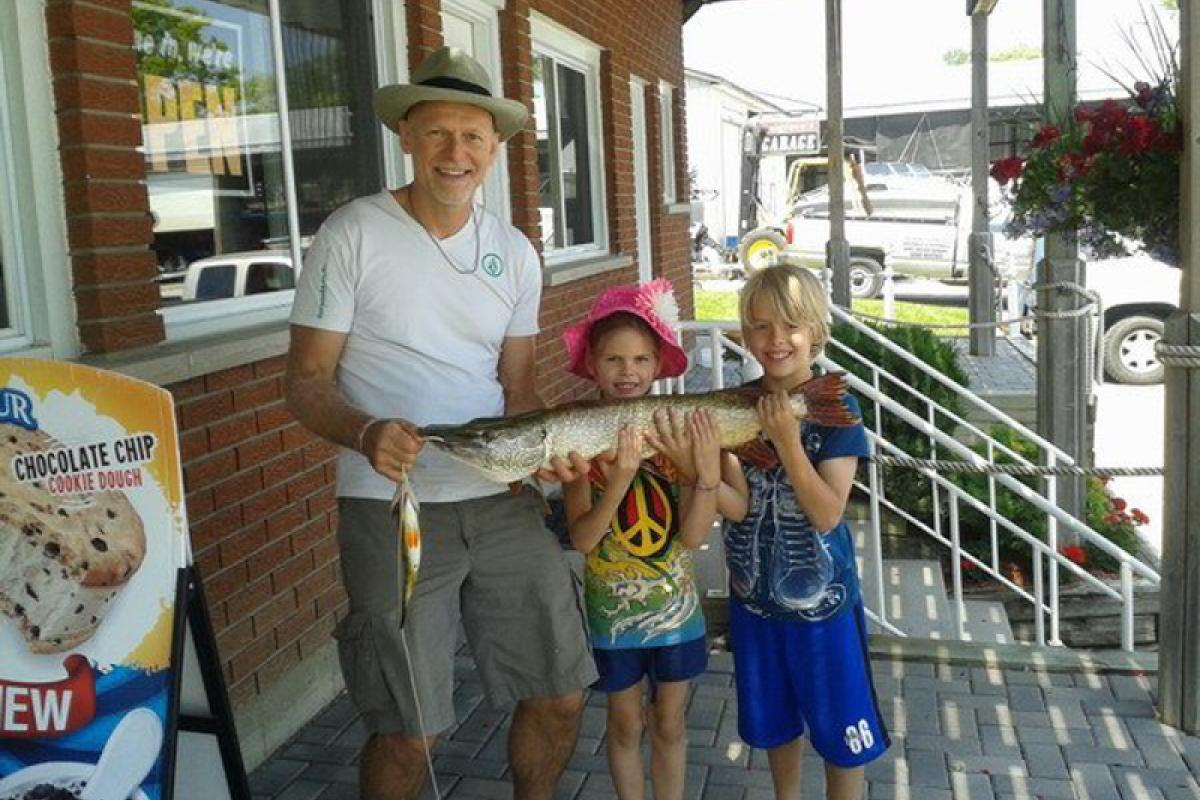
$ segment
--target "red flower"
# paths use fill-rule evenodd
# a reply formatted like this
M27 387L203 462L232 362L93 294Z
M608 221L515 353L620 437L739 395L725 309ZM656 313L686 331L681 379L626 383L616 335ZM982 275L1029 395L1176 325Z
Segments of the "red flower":
M1127 502L1123 498L1117 497L1113 497L1110 501L1111 508L1118 512L1124 512L1127 506Z
M1143 116L1131 116L1127 124L1126 135L1119 148L1122 153L1130 157L1146 150L1160 137L1161 129L1157 121Z
M1002 186L1020 177L1024 168L1024 160L1016 156L996 160L992 165L990 172L991 176Z
M1080 105L1075 108L1074 115L1075 122L1084 123L1089 121L1093 117L1093 112L1085 106Z
M1081 566L1085 565L1087 560L1086 552L1082 546L1067 546L1062 548L1062 554L1071 561Z
M1032 140L1031 145L1034 149L1040 149L1052 143L1061 137L1061 131L1059 127L1051 124L1046 124L1035 135Z
M1091 160L1082 154L1072 152L1065 155L1065 160L1070 169L1070 177L1082 177L1087 175L1091 167Z
M1147 524L1150 521L1148 516L1141 509L1135 508L1131 511L1134 522L1139 525Z
M967 571L972 571L978 568L975 562L969 560L963 557L960 561L960 566L962 570Z

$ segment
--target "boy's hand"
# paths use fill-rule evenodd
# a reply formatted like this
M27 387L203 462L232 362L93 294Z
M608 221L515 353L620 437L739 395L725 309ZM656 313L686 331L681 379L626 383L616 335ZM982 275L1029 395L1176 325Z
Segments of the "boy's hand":
M689 419L673 408L655 410L654 417L655 430L645 432L645 439L654 449L668 458L675 466L681 479L687 483L695 478L694 444L692 439Z
M780 391L761 397L757 404L757 413L764 433L781 453L800 447L800 424L793 412L788 394Z

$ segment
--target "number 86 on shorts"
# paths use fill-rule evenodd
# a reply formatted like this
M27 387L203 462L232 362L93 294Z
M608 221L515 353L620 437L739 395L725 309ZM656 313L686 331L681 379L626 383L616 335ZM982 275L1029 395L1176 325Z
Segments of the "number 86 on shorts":
M870 725L866 719L860 719L856 724L847 726L844 733L844 740L847 746L853 754L859 754L873 746L875 742L875 736L871 729Z

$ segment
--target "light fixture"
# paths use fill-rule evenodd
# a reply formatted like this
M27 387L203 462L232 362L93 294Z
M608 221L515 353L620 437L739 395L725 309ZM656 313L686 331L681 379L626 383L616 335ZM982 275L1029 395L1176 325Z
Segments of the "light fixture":
M967 0L966 7L968 16L978 14L989 15L994 9L999 0Z

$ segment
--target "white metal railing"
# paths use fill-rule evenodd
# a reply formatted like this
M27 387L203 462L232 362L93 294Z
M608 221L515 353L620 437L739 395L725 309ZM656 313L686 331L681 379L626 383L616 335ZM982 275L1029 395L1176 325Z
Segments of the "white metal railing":
M1121 647L1128 652L1134 649L1134 577L1153 587L1160 583L1159 573L1055 505L1056 479L1046 476L1040 493L1010 475L987 473L987 500L981 500L951 480L928 467L917 470L929 481L932 517L929 523L903 506L902 499L887 497L879 464L872 460L867 467L867 485L855 483L869 495L870 518L866 557L875 560L876 582L863 590L869 616L888 632L904 635L888 618L882 564L882 515L884 507L904 520L913 528L950 551L952 601L960 639L965 618L962 564L967 561L1033 607L1036 643L1061 646L1059 579L1060 568L1121 604ZM845 371L851 388L874 409L875 425L867 431L873 454L912 456L883 436L885 414L902 421L925 437L932 459L941 454L986 467L1003 455L1010 463L1030 465L1032 461L992 436L985 428L940 405L897 376L872 363L838 341L830 341L823 365ZM1072 466L1075 462L1066 452L835 306L834 321L844 322L954 393L974 414L1010 429L1038 448L1040 466ZM743 363L743 378L756 377L762 370L744 348L727 335L740 329L735 321L705 322L680 322L680 330L708 334L712 389L724 388L724 355L729 350ZM1120 567L1119 589L1092 574L1058 550L1059 525L1116 560ZM1022 587L1001 572L1000 563L1000 531L1027 545L1031 552L1032 587ZM997 487L1004 488L1037 511L1046 521L1045 541L998 511ZM986 560L964 549L960 540L960 508L963 504L987 518L990 548ZM976 439L985 453L978 453L937 425L940 418ZM663 393L685 393L684 376L660 382ZM852 363L867 370L871 380L863 380L845 368ZM943 530L941 512L943 501L948 508L949 534ZM895 398L900 397L924 409L923 415L912 411Z

